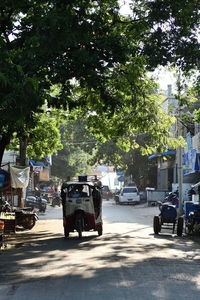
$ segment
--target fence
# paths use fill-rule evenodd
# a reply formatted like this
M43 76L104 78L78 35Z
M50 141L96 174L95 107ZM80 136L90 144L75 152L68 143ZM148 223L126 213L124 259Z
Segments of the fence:
M158 201L163 201L165 199L166 191L159 191L152 189L148 189L147 187L146 191L147 189L147 200L148 206L158 205L157 204Z

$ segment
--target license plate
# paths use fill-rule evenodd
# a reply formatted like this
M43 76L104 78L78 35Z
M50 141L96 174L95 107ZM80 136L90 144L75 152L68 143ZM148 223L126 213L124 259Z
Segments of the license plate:
M133 199L128 199L128 201L133 201Z
M81 199L76 199L76 203L79 204L81 203Z

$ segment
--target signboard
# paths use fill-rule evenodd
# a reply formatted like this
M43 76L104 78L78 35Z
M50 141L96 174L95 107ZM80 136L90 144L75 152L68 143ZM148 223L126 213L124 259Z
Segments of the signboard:
M40 180L43 181L49 181L49 177L50 173L49 175L49 169L44 169L44 170L40 172Z
M41 172L43 169L43 167L41 166L33 166L33 171L36 172Z
M198 161L199 159L195 149L194 149L190 151L189 151L183 155L183 166L184 174L188 174L196 171L199 171L199 161Z
M194 149L198 152L196 153L200 153L200 132L199 132L193 137L192 138L193 149Z

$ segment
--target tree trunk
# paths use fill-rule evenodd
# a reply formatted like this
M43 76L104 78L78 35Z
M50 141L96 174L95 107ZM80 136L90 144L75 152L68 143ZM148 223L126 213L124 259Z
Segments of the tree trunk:
M26 160L26 155L27 143L27 139L26 137L22 137L20 140L20 164L21 166L25 166L27 165ZM23 208L23 202L22 193L23 189L21 187L19 190L19 207L22 208Z
M20 138L20 164L21 166L25 166L26 164L26 152L27 144L27 140L26 138L22 138L21 140Z

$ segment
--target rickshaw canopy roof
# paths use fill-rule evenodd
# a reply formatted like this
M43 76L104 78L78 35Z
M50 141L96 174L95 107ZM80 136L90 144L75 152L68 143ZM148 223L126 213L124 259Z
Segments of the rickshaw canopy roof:
M67 186L70 185L89 185L94 186L95 183L90 181L86 181L82 182L78 181L68 181L70 182L66 182L62 184L67 184Z

